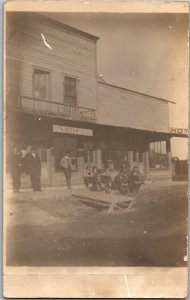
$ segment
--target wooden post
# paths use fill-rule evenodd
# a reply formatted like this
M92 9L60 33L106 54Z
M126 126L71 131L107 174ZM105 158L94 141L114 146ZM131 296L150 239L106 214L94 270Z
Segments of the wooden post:
M97 151L93 150L93 165L96 165L96 152Z
M131 151L128 151L128 161L130 168L131 171L133 167L133 151L129 150Z
M49 149L47 149L47 156L48 172L48 186L52 186L53 170L53 158L51 148Z
M172 160L171 149L171 145L169 137L166 141L166 148L167 156L168 170L170 178L172 178Z
M149 178L150 180L150 176L149 163L149 151L145 151L144 153L143 151L143 160L144 170L144 174L148 180Z
M96 152L96 160L97 168L100 168L101 170L102 166L102 151L99 149L97 149Z

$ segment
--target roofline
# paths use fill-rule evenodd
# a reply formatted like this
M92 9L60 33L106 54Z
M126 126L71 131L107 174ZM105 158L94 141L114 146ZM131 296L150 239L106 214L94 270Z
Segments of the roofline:
M97 41L100 38L94 35L81 30L66 24L46 16L42 14L40 13L42 12L18 12L8 11L7 13L19 14L23 14L24 16L28 15L34 17L39 21L43 21L42 20L50 23L54 25L67 30L84 36Z
M176 104L176 102L169 100L153 96L140 92L135 91L133 90L118 86L114 85L104 82L102 82L98 80L98 84L99 83L113 87L127 91L128 91L138 94L142 95L147 96L154 99L163 101L168 102L174 104Z

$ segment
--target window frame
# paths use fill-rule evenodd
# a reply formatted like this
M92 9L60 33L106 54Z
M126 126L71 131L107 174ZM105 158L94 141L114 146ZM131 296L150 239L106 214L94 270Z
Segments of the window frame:
M63 75L63 81L62 85L63 91L63 104L68 105L74 106L78 106L78 98L79 82L79 78L77 76L65 73ZM65 103L65 77L71 78L76 80L76 98L75 105L71 104Z
M47 68L36 65L33 65L32 68L32 97L34 100L45 101L50 102L52 97L51 97L52 95L51 94L52 88L51 90L52 74L52 70L51 70ZM48 99L36 98L34 94L34 71L35 69L43 71L47 73L49 73L49 97Z

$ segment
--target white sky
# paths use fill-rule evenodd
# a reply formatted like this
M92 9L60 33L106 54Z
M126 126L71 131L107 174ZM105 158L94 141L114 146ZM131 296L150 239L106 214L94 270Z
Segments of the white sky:
M134 14L130 13L126 14L86 13L52 13L48 15L57 20L98 36L100 39L97 43L97 55L98 73L103 74L103 78L110 83L166 99L176 102L176 105L170 104L170 127L188 128L188 24L188 14ZM172 138L172 154L182 159L187 159L187 139Z

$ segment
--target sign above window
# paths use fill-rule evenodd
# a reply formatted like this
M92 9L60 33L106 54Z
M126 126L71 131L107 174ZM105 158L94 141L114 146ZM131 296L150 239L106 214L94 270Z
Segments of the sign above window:
M91 129L78 128L65 126L57 125L53 125L53 132L58 133L71 134L78 135L93 136L93 130Z
M189 135L188 134L188 129L182 128L175 128L171 127L170 129L170 133L177 134Z

